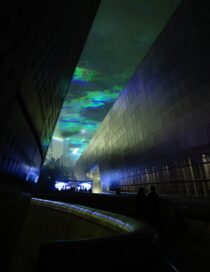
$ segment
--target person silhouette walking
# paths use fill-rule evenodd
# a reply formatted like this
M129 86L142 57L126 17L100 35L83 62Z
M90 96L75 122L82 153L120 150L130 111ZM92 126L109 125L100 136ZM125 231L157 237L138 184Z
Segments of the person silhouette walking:
M148 219L151 224L157 224L159 211L159 196L156 191L156 188L153 184L150 188L150 193L148 195Z
M135 200L137 217L142 220L145 220L146 219L147 205L147 201L144 189L143 187L140 187L136 195Z

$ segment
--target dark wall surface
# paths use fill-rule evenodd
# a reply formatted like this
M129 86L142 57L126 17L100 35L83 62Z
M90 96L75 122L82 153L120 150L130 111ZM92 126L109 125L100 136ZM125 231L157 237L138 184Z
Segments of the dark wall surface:
M18 177L24 180L35 181L39 172L39 168L43 161L64 99L70 83L73 72L78 60L86 39L99 4L99 0L89 1L75 0L67 1L63 0L59 1L21 1L16 0L5 2L0 11L0 33L1 37L0 58L0 86L1 90L0 95L0 120L1 124L0 145L0 172L8 175ZM0 179L0 183L5 182Z
M120 96L108 114L87 148L77 162L75 169L78 176L83 177L95 164L99 164L103 190L115 190L119 185L122 191L137 191L139 187L143 185L147 193L151 184L155 183L159 192L169 194L208 195L210 186L210 90L210 80L209 27L210 19L206 2L183 0L165 27L138 67Z
M0 205L1 215L0 234L1 244L0 271L7 271L10 259L16 247L20 231L30 199L30 195L26 195L21 192L31 192L39 174L39 169L42 164L64 99L70 83L73 72L79 58L99 4L99 0L70 0L48 1L34 0L30 1L22 0L2 1L0 12L0 35L1 39L0 52L0 120L1 124L0 141Z

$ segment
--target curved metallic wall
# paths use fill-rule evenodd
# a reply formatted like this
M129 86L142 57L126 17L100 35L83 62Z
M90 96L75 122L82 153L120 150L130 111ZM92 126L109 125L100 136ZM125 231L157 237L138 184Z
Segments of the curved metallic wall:
M98 0L91 1L73 0L68 1L64 0L56 1L35 1L18 0L5 3L0 12L0 31L1 37L0 60L0 85L1 89L0 96L0 119L1 123L0 146L0 177L2 177L0 183L7 183L4 175L18 177L22 180L27 180L36 181L39 173L39 168L43 161L66 93L68 89L72 75L93 20L99 3Z
M75 168L76 176L84 177L93 164L98 164L100 169L103 190L108 187L113 190L120 186L122 191L136 191L142 184L148 192L151 184L156 183L159 192L164 193L203 195L207 195L210 187L210 90L210 84L209 75L210 71L209 36L209 28L210 18L206 4L200 5L199 1L186 1L182 2L157 39L133 75L123 92L110 111L87 148L78 161Z

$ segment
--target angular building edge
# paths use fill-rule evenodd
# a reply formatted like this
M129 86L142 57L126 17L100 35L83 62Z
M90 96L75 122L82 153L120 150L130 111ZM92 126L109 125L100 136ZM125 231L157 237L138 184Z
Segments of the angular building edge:
M208 196L210 192L210 88L209 75L210 71L209 52L210 41L208 38L210 18L206 2L201 5L198 1L183 0L158 37L131 78L126 87L105 118L92 140L77 162L75 168L75 175L80 178L85 178L97 165L100 170L102 191L112 191L120 188L123 192L136 192L142 185L147 193L151 185L155 184L159 193L164 194Z

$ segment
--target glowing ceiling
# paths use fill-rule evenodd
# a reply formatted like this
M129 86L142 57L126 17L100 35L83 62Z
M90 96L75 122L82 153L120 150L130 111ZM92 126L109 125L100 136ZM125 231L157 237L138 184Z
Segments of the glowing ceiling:
M101 4L77 66L75 70L67 96L62 108L53 136L53 141L65 141L68 155L73 161L77 160L86 147L102 121L109 110L123 89L129 78L146 53L181 0L102 0Z

